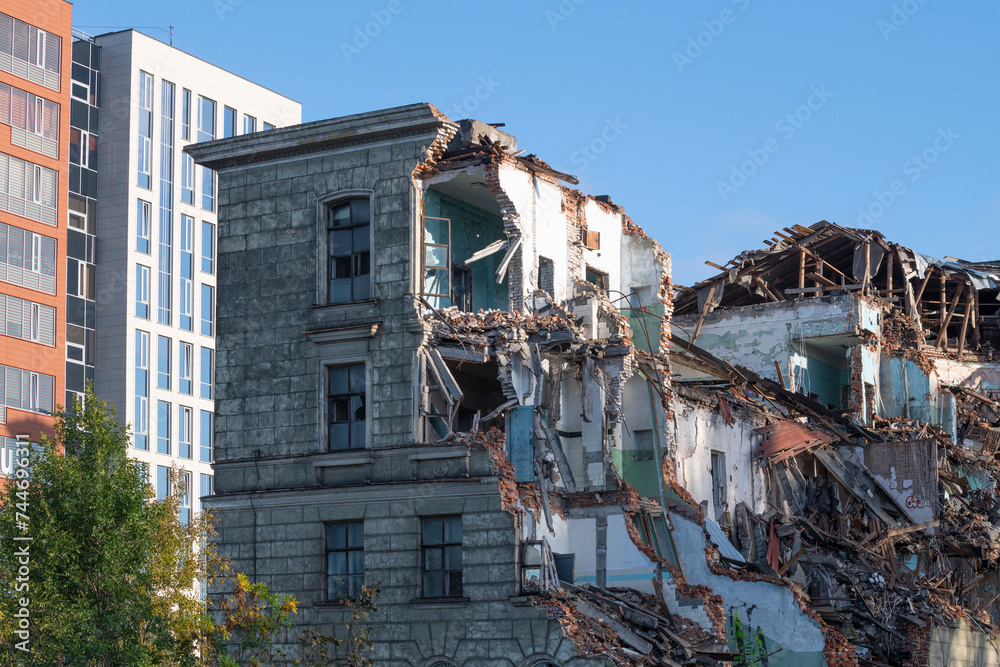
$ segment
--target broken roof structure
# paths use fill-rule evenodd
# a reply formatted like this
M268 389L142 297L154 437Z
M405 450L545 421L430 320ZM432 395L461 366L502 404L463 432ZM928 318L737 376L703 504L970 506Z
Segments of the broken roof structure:
M730 396L718 398L720 406L736 397L769 413L756 434L753 456L742 461L760 470L764 499L747 490L711 508L745 558L800 589L809 608L854 646L859 664L998 664L995 635L1000 614L995 578L1000 520L993 493L1000 470L996 456L998 367L994 355L999 277L993 265L931 258L885 240L879 233L823 223L779 231L766 249L745 252L723 265L711 264L723 272L690 288L679 287L675 304L673 366L676 391L728 388Z

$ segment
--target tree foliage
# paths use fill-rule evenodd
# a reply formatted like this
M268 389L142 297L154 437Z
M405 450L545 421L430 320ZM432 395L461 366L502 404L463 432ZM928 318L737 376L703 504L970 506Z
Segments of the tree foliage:
M156 502L143 465L128 458L131 440L112 410L89 390L82 405L56 415L54 437L32 447L14 480L0 481L0 665L216 667L268 667L286 658L274 645L290 626L298 604L293 596L272 593L265 584L252 582L242 573L232 576L231 564L217 553L212 542L213 516L205 511L184 522L180 518L181 481L175 469L170 477L176 493ZM295 664L370 665L368 631L363 622L375 608L373 598L378 589L367 588L359 600L348 603L353 615L343 638L310 630L302 635L303 655ZM203 591L231 588L232 593L213 601ZM30 614L26 631L19 626L24 601ZM18 555L26 543L29 554L27 579L23 576L24 555Z

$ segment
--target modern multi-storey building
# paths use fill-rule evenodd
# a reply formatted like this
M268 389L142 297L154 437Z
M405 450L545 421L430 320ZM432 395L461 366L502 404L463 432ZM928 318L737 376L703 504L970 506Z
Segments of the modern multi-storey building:
M63 345L65 337L65 281L60 272L64 266L67 246L67 199L68 165L64 138L69 133L71 5L61 0L4 3L0 17L0 312L3 322L0 352L0 477L12 473L11 455L17 438L37 440L41 433L51 433L51 414L63 391Z
M81 146L90 141L83 133L99 134L102 147L97 167L96 284L91 305L96 305L95 332L95 385L98 395L114 404L122 418L133 426L135 458L147 464L159 498L169 494L169 469L176 464L188 491L182 500L183 512L199 510L198 497L211 493L213 448L217 208L216 174L199 167L181 150L190 143L259 132L300 122L300 104L132 29L96 36L90 49L100 48L99 122L81 130ZM83 199L72 200L83 207Z

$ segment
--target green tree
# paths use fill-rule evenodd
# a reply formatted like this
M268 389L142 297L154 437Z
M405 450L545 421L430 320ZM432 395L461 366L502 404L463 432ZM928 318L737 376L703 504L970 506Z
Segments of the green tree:
M89 390L82 405L56 414L54 438L18 450L14 480L0 480L0 665L214 667L269 666L285 657L274 646L276 639L291 626L297 603L294 597L278 594L240 574L231 576L231 564L217 553L211 540L214 520L208 511L180 521L181 482L176 470L170 476L176 492L156 502L143 465L129 459L130 438L112 410ZM307 632L302 639L345 651L350 665L370 665L363 654L371 647L367 628L359 625L375 609L371 589L352 608L352 620L344 640ZM232 589L232 594L218 596L215 614L205 590Z
M16 483L8 482L0 492L0 605L4 635L15 635L21 597L29 601L30 622L27 653L9 641L4 641L5 664L128 665L153 664L156 656L170 649L173 643L167 621L157 606L155 535L161 530L168 511L164 505L149 502L149 490L143 473L128 457L127 431L101 401L89 393L83 406L71 413L57 413L54 440L44 438L25 458L30 467L30 483L27 466L18 468ZM17 591L18 570L24 559L23 544L30 551L28 588ZM14 536L30 537L30 541L14 542Z

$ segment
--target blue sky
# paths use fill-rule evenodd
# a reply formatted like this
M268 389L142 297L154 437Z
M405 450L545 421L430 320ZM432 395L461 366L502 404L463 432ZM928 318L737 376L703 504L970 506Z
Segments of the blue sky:
M580 179L583 192L608 195L673 255L675 281L687 285L715 273L704 261L723 263L744 249L760 247L775 229L823 220L873 229L921 253L980 261L1000 258L997 234L1000 200L997 188L1000 48L995 36L1000 4L981 0L947 3L942 0L721 0L614 3L604 0L513 0L503 3L414 0L311 1L191 0L151 3L117 0L78 0L74 5L74 25L92 34L133 26L165 41L171 24L175 46L301 101L305 121L417 102L431 102L450 115L504 123L521 147Z

